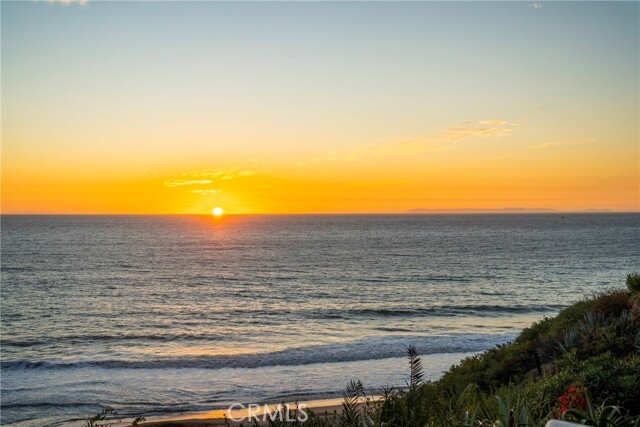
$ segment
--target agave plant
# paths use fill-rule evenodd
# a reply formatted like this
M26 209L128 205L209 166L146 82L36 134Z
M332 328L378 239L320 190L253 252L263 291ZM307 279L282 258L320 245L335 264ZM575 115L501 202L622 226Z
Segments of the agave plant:
M563 352L566 353L572 348L575 348L578 344L580 339L580 335L577 331L573 330L569 330L564 333L563 342L558 344Z
M513 390L508 389L494 396L498 403L498 418L495 424L498 424L503 427L525 427L533 424L529 412L524 392L521 389L517 388Z
M606 406L603 404L595 408L588 401L588 406L586 410L582 411L575 409L569 409L563 414L563 418L576 421L582 424L591 425L599 427L640 427L640 416L630 416L625 413L623 409L617 406L611 405Z
M610 319L602 313L589 312L584 314L581 325L581 329L585 331L592 329L597 327L606 326L610 323Z
M624 311L618 316L617 323L618 325L623 327L628 325L632 320L630 311Z

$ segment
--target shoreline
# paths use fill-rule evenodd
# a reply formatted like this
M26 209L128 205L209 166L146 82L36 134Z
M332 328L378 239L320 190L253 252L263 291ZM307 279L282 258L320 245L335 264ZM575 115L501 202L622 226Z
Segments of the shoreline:
M250 412L258 419L261 426L268 418L268 413L277 409L282 403L271 404L257 405L252 409L248 408L241 408L230 411L227 409L218 409L210 411L185 414L181 416L172 415L164 417L155 417L147 420L140 425L147 427L180 427L225 426L225 415L229 420L229 424L233 426L237 426L241 424L250 424L254 421L250 419ZM293 412L297 407L301 412L301 416L303 410L310 410L317 415L330 415L339 414L342 409L343 396L336 398L318 399L296 402L287 402L283 404L289 407ZM238 420L242 418L242 421L232 421L231 418ZM360 404L364 404L365 400L362 398ZM379 396L373 396L373 398L379 398Z

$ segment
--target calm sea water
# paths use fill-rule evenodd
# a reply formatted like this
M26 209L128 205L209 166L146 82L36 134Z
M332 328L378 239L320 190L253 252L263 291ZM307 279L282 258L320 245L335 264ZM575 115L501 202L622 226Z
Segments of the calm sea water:
M1 425L24 426L51 425L88 416L104 405L114 406L121 414L155 414L209 410L237 402L265 402L335 396L350 378L360 378L371 391L385 385L403 386L408 374L403 356L407 344L417 345L431 379L463 357L511 339L524 327L595 291L623 285L626 273L640 268L640 214L525 214L521 215L229 216L219 220L196 216L2 216L2 349Z

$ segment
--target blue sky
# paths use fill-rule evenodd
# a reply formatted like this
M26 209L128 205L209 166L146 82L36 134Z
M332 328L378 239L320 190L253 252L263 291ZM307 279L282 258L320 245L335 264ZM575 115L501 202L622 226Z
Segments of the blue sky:
M423 138L469 122L495 120L508 122L516 147L598 140L602 151L619 153L610 162L637 154L639 73L639 2L538 2L454 2L89 2L83 5L42 2L2 2L3 152L16 167L28 163L35 152L45 153L61 169L88 157L114 156L125 174L141 170L189 170L206 166L201 158L229 166L254 158L267 159L272 169L277 159L292 157L297 164L332 153L357 152L370 145ZM459 152L462 160L488 150L498 156L500 142ZM590 151L588 162L602 156ZM98 136L109 128L110 138Z

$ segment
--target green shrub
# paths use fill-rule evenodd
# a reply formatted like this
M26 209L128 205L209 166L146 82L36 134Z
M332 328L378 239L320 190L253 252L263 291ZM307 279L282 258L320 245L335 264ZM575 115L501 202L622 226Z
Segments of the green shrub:
M574 375L589 391L592 401L598 404L605 403L618 405L631 410L633 414L640 415L640 358L636 356L622 359L616 357L610 353L605 353L576 364L573 369Z
M593 306L593 312L597 314L610 315L618 316L624 311L631 309L631 303L628 292L624 290L615 290L597 296Z
M627 287L630 292L635 293L636 293L640 292L640 273L632 273L627 275L626 282Z

